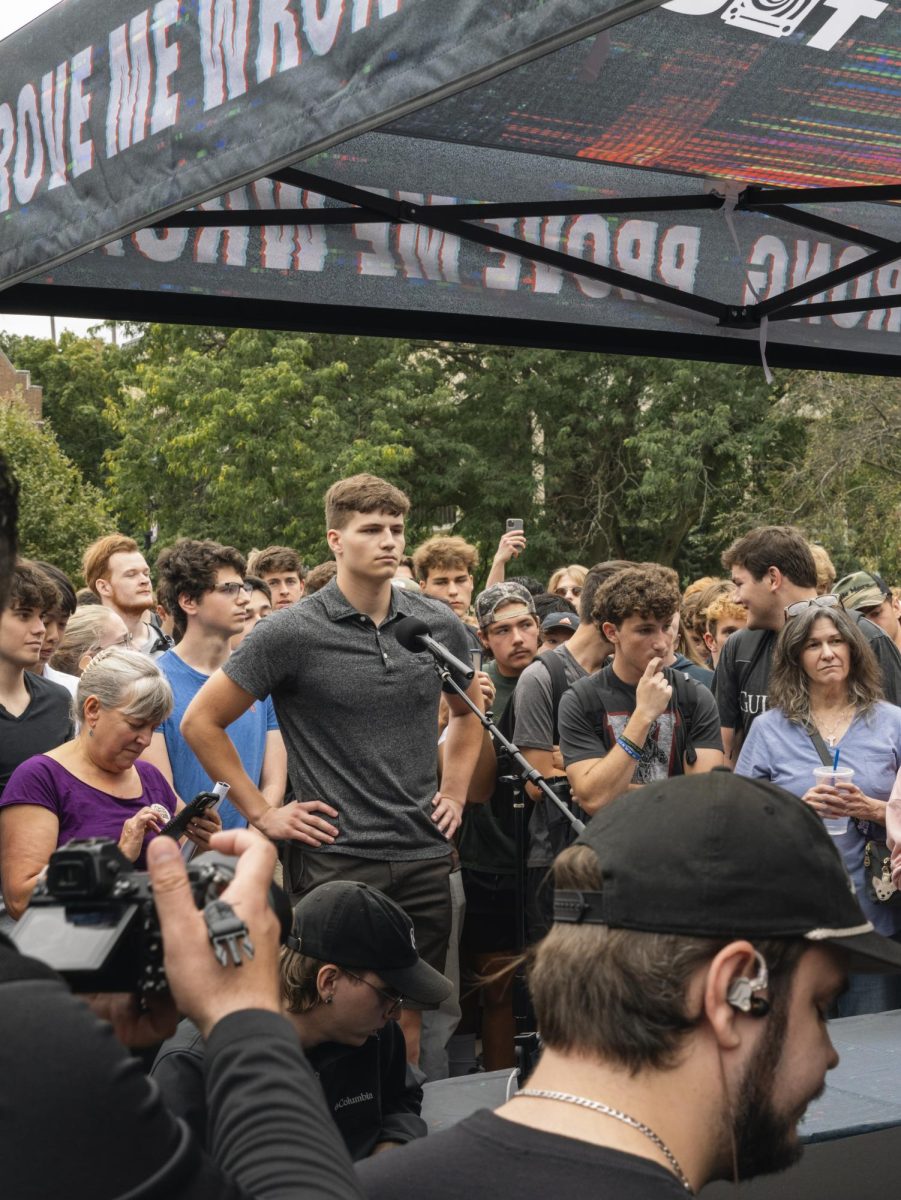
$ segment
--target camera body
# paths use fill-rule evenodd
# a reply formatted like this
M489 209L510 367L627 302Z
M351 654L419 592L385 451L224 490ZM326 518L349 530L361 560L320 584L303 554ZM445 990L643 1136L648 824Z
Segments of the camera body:
M122 992L148 995L168 991L163 962L163 944L148 873L137 871L113 840L94 838L73 841L52 853L44 880L36 886L28 908L11 935L19 950L55 968L76 992ZM200 910L217 899L234 876L236 859L209 851L186 865L195 906Z

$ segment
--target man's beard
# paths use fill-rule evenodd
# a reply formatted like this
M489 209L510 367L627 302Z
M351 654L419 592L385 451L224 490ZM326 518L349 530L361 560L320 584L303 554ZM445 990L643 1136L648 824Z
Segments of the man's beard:
M745 1076L732 1118L735 1150L734 1168L740 1181L760 1175L782 1171L795 1164L802 1157L803 1150L795 1128L801 1115L797 1108L787 1113L778 1111L774 1104L773 1093L775 1075L783 1049L787 1014L777 1010L770 1013L767 1034Z

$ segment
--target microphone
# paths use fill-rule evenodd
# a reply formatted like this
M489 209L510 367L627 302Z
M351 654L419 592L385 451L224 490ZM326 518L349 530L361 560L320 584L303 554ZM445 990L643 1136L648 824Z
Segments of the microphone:
M474 675L474 667L460 661L441 643L432 638L430 629L424 622L414 616L407 616L396 622L393 627L396 639L400 645L409 651L416 653L427 649L435 659L454 674L470 682Z

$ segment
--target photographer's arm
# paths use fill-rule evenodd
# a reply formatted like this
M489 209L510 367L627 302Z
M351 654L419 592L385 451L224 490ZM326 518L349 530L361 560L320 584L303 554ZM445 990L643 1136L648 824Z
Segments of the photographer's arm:
M35 886L57 844L59 833L59 822L56 814L41 806L33 804L16 804L0 809L0 877L5 905L10 916L17 921L25 912Z
M213 954L203 916L194 905L181 856L170 839L157 839L148 850L148 860L163 937L167 977L178 1009L192 1020L208 1041L205 1067L208 1113L208 1141L214 1161L251 1196L285 1200L347 1200L361 1196L346 1148L330 1115L315 1076L300 1049L295 1031L281 1014L278 977L278 923L267 899L275 861L274 847L245 830L218 834L213 847L225 853L240 854L235 877L221 896L245 923L255 949L254 959L244 958L241 966L220 966Z

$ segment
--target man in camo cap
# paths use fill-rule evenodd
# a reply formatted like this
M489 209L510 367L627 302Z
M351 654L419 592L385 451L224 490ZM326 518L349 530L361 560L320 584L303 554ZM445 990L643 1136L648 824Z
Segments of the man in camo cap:
M878 573L860 570L846 576L835 585L832 593L841 598L846 609L855 611L882 628L893 641L896 647L901 651L901 602L895 599L887 583Z

